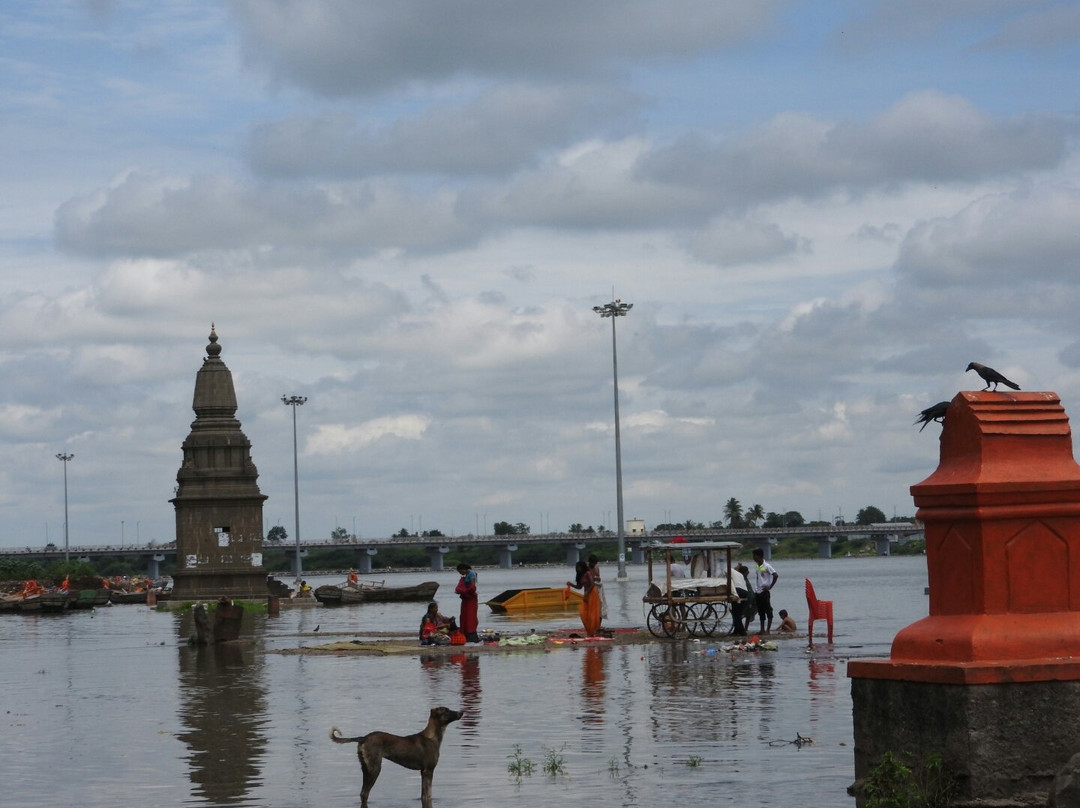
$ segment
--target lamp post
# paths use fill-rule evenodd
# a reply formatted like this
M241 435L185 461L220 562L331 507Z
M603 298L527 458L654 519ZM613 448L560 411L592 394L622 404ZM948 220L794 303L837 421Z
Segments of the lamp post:
M63 462L64 476L64 513L65 511L64 523L65 563L69 562L69 542L68 519L68 495L67 472L67 464L75 456L71 453L57 453L56 458Z
M283 395L281 399L284 405L292 406L294 461L294 501L295 523L295 559L296 577L299 582L302 572L302 563L300 545L300 533L298 479L297 427L296 420L296 413L297 407L302 405L308 400L304 396L287 396Z
M617 364L616 319L621 316L626 316L634 304L624 303L617 299L602 306L597 306L592 309L603 318L610 318L612 323L613 372L614 388L615 457L616 461L617 527L618 563L617 570L617 580L626 580L624 521L622 487L621 450Z
M124 543L124 530L125 520L120 520L121 528L121 537L120 548L123 549Z

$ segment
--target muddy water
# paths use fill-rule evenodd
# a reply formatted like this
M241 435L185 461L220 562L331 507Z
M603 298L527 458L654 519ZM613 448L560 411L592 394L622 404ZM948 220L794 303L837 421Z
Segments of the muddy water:
M357 805L361 776L354 747L331 744L326 735L333 724L350 736L376 729L415 732L434 704L462 707L467 715L447 732L434 789L436 806L494 806L516 801L536 805L713 806L717 804L819 808L854 805L845 792L853 772L849 658L884 656L896 631L926 614L924 558L878 558L777 562L781 577L774 595L775 608L788 608L804 630L803 576L836 605L836 643L809 651L804 638L784 639L776 653L727 654L721 642L659 642L639 646L583 647L482 656L334 657L275 654L270 651L395 630L412 635L423 608L415 604L283 609L280 617L247 616L244 630L253 640L235 647L188 648L189 618L140 606L120 606L58 616L0 615L0 706L4 723L0 744L5 805L265 806ZM643 570L630 567L631 581L617 585L613 569L605 571L612 626L642 626ZM565 583L567 569L479 570L481 599L507 588ZM416 806L420 776L388 764L373 794L372 806ZM575 614L521 619L496 618L481 605L481 626L508 633L578 625ZM386 575L393 583L439 579L444 613L456 612L455 572ZM507 771L515 751L535 769L518 780ZM545 763L562 764L555 776L544 771ZM813 738L812 745L792 744L799 736Z

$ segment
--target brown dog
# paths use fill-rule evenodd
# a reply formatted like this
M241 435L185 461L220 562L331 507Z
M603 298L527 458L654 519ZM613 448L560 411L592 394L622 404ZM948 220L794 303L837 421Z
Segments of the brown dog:
M412 770L420 770L422 779L422 805L426 808L431 805L431 796L433 772L439 760L440 749L446 727L451 723L460 719L464 713L444 707L432 708L426 727L421 732L407 736L402 736L376 731L366 735L348 738L342 737L336 727L331 729L330 736L335 743L358 742L357 752L363 773L363 784L361 794L361 806L367 807L369 794L381 772L382 762L384 758Z

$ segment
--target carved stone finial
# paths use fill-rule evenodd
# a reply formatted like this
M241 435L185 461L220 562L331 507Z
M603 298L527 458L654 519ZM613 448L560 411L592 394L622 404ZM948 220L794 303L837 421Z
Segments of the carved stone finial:
M212 323L209 338L209 343L206 349L206 352L209 357L216 357L220 355L222 349L220 345L217 344L218 340L218 336L216 334L214 322Z

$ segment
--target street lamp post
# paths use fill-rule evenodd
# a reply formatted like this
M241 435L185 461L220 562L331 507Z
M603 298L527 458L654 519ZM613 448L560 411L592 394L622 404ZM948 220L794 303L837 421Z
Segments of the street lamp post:
M624 520L622 488L621 450L617 364L616 319L621 316L626 316L634 304L624 303L617 299L602 306L597 306L592 309L603 318L610 318L612 323L613 372L614 388L614 406L617 514L617 537L618 555L617 580L626 580Z
M287 396L283 395L281 399L284 405L292 406L294 461L294 501L295 523L295 558L296 580L300 580L302 572L302 564L300 544L299 496L298 491L298 464L296 409L308 400L304 396Z
M124 530L125 520L120 520L121 528L121 539L120 546L123 550L124 542Z
M63 462L64 474L64 532L65 554L65 563L69 562L69 542L68 519L68 495L67 472L67 464L75 456L71 453L57 453L56 458Z

